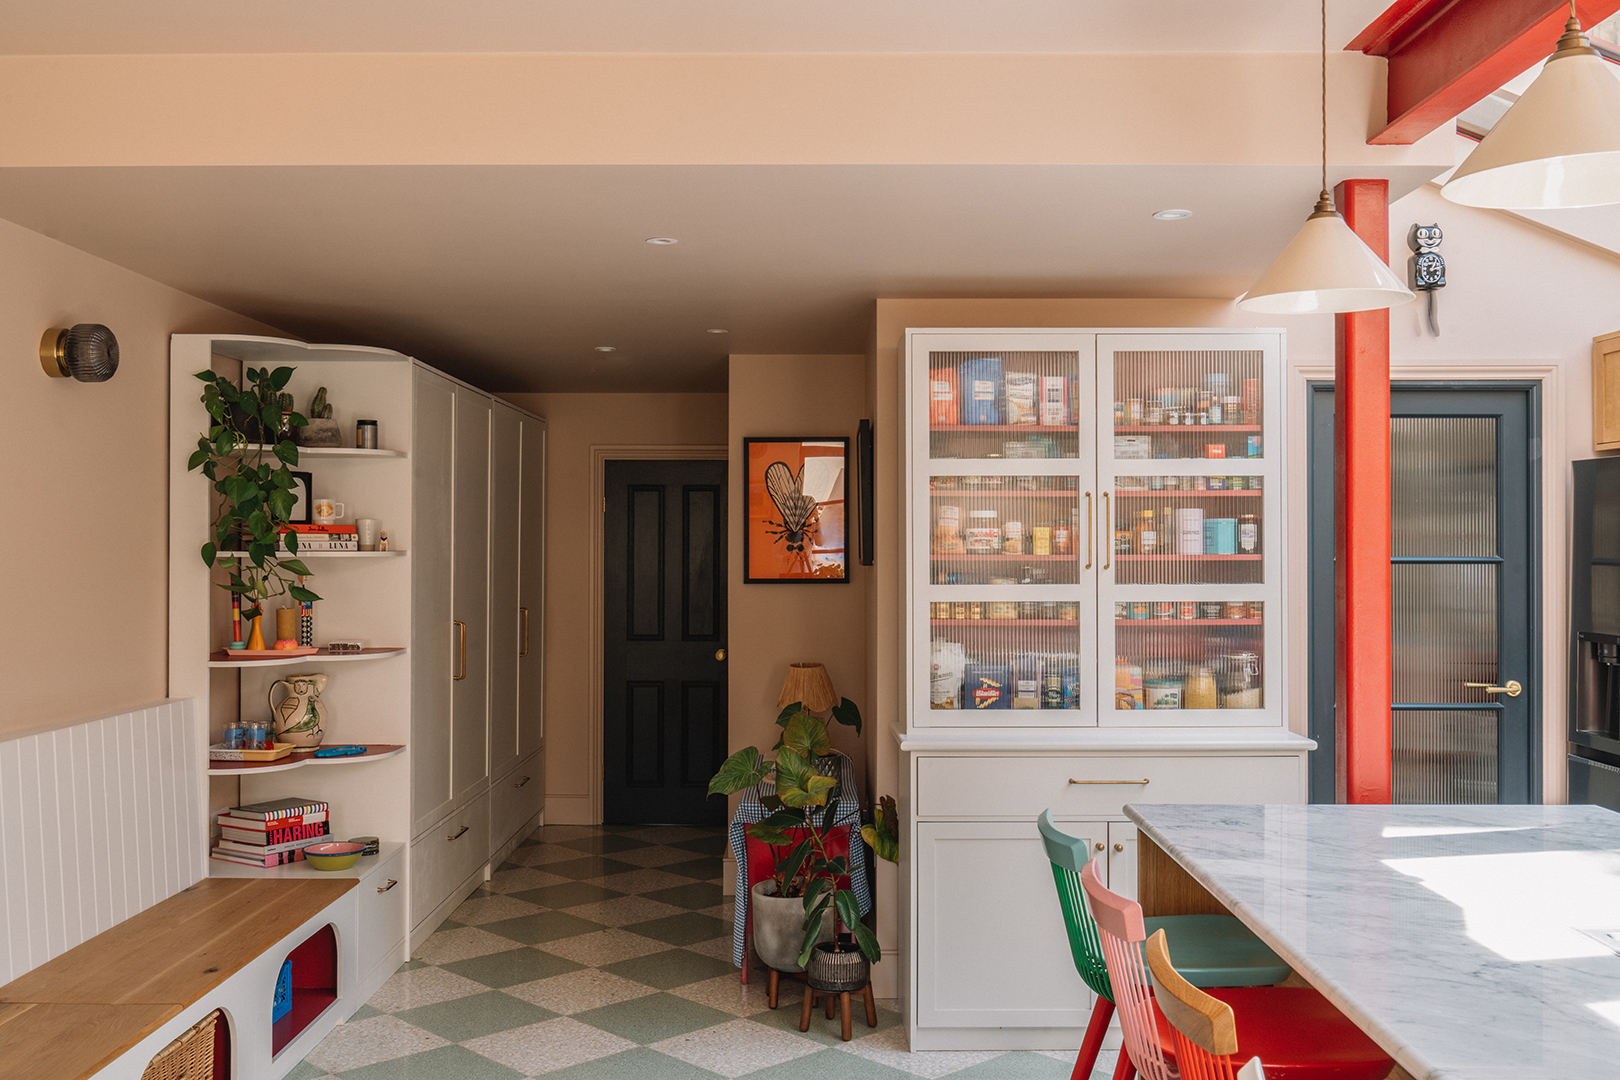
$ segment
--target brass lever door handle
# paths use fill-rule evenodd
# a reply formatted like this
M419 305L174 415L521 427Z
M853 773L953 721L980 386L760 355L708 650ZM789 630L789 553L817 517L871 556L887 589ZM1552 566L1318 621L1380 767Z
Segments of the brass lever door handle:
M1510 680L1504 685L1495 685L1490 683L1466 682L1462 685L1466 687L1482 689L1486 694L1506 694L1511 697L1517 697L1523 692L1523 686L1516 680Z
M459 673L453 676L453 681L462 681L467 677L466 656L466 624L458 620L453 620L454 625L459 629Z

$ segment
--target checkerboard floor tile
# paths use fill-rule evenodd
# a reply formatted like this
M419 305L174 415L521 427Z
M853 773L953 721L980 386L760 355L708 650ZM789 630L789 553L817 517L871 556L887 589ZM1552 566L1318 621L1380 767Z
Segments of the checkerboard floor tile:
M693 827L543 827L521 845L349 1022L339 1027L288 1074L291 1080L800 1080L1067 1080L1073 1067L1073 1052L910 1052L902 1019L890 1002L880 1002L878 1028L868 1029L858 1014L850 1044L818 1012L809 1032L799 1033L799 987L785 983L777 1011L767 1007L765 972L756 965L746 986L730 963L732 910L720 887L723 830ZM1105 1050L1092 1080L1111 1078L1116 1055Z

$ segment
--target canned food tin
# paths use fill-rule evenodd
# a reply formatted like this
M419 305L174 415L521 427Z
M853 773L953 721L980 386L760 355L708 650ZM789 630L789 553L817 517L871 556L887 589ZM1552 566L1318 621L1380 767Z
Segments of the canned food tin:
M1164 423L1165 414L1165 410L1156 404L1145 409L1141 423L1148 425L1158 425Z
M988 617L993 620L1015 620L1018 616L1018 603L1009 601L995 601L988 604Z
M1176 603L1169 601L1152 602L1152 618L1157 619L1170 619L1176 617Z
M951 617L955 620L965 620L968 616L968 607L966 602L955 602L951 605L952 609Z
M1247 605L1242 602L1227 602L1223 604L1222 613L1222 617L1228 619L1241 619L1247 617Z
M1039 617L1044 620L1056 620L1059 616L1059 606L1057 601L1044 601L1040 603L1040 613Z
M1129 617L1130 603L1122 601L1116 601L1114 604L1114 614L1116 619L1124 619Z
M1248 490L1259 492L1263 490L1263 477L1259 476L1249 476L1247 479L1247 486Z
M984 606L982 602L969 602L967 618L970 620L982 620L984 617Z
M1147 619L1152 617L1152 606L1149 602L1141 601L1130 602L1130 608L1129 617L1133 619Z
M1199 618L1208 620L1221 618L1223 606L1221 602L1216 601L1214 602L1200 602L1198 606L1199 608Z
M1079 604L1075 601L1061 601L1059 604L1059 618L1063 620L1072 621L1079 619Z
M1226 477L1222 476L1210 476L1206 478L1206 490L1226 490Z
M1264 601L1250 601L1247 605L1247 618L1252 619L1263 619L1264 613Z
M1177 604L1176 614L1179 619L1194 619L1198 618L1198 603L1194 601L1182 601Z
M1124 404L1125 423L1131 425L1139 425L1143 423L1144 409L1143 398L1128 398Z
M1146 679L1144 686L1147 709L1181 709L1182 685L1179 679L1162 677Z
M1226 481L1228 490L1245 490L1247 478L1243 476L1227 476Z

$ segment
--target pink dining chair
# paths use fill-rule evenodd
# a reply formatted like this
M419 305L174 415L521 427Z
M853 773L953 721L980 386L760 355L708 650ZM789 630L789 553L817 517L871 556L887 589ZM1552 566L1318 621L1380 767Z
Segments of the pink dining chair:
M1385 1080L1394 1065L1393 1060L1317 991L1308 988L1263 986L1215 989L1198 992L1231 1008L1234 1050L1225 1056L1259 1057L1270 1080ZM1096 925L1124 1037L1125 1052L1142 1080L1194 1080L1198 1073L1178 1071L1176 1030L1156 1001L1143 948L1147 938L1141 905L1106 889L1091 862L1080 876ZM1131 1074L1115 1072L1116 1080L1127 1080ZM1163 944L1163 930L1154 935ZM1222 1080L1231 1074L1212 1074Z

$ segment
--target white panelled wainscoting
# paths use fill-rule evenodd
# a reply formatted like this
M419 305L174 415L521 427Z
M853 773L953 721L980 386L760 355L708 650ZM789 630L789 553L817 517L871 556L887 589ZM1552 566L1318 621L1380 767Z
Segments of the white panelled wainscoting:
M11 980L191 885L203 877L206 840L193 701L171 700L0 742L0 985Z

